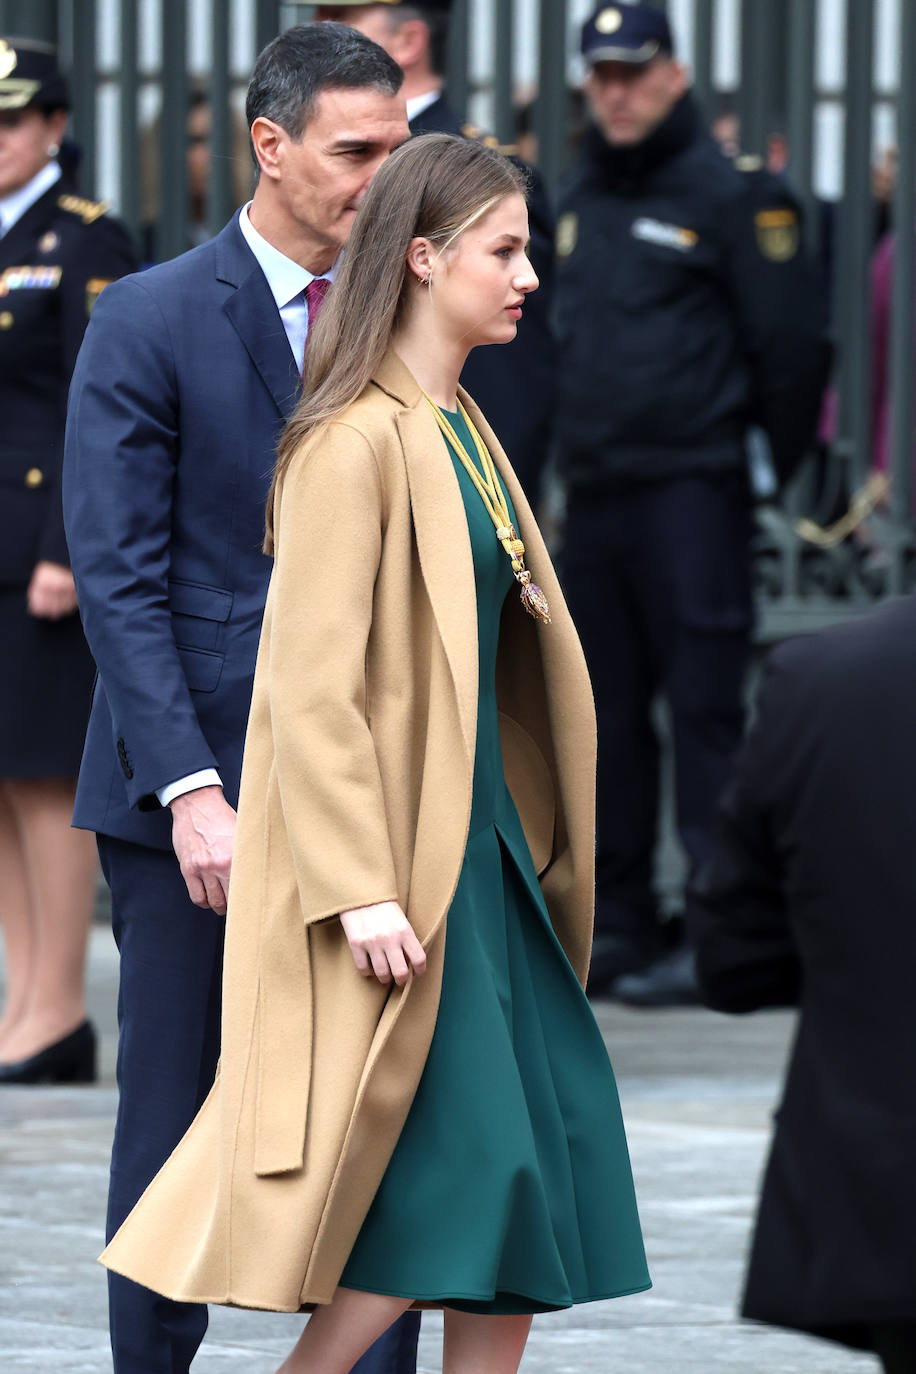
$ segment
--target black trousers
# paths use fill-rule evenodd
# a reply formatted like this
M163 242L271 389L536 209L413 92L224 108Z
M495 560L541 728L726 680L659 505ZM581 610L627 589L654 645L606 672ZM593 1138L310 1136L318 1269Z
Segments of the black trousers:
M110 1238L186 1131L214 1081L219 1049L224 919L191 903L174 854L99 836L99 849L103 870L112 893L113 927L121 958L118 1006L119 1032L117 1074L119 1102L111 1162L107 1233ZM116 1274L109 1273L110 1330L115 1374L186 1374L208 1327L206 1306L173 1302ZM415 1374L419 1314L411 1313L398 1320L356 1365L359 1374Z
M743 688L752 618L749 560L750 508L744 471L715 476L694 476L632 486L616 491L596 486L569 491L564 543L560 561L561 578L592 674L598 718L597 932L649 944L657 934L657 916L652 888L652 860L657 834L659 798L659 746L652 720L652 705L659 692L667 698L672 724L678 830L692 869L703 861L710 848L715 805L743 732Z
M900 1323L875 1326L874 1331L874 1349L881 1361L884 1374L916 1374L916 1323Z

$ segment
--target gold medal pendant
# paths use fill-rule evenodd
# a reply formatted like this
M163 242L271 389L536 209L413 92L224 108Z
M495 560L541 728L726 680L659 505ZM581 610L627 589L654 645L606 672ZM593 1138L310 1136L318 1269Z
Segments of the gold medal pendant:
M520 598L523 606L529 615L543 623L550 624L551 620L548 603L542 589L531 581L529 572L525 571L520 574L516 574L518 580L521 584Z

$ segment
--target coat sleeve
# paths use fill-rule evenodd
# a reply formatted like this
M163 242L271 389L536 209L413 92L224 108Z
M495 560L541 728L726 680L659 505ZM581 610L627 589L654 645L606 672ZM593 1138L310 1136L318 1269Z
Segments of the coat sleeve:
M781 675L772 669L761 696L758 719L744 747L734 775L721 800L715 847L688 892L687 911L688 928L696 952L698 976L704 1001L715 1010L738 1013L770 1006L792 1006L798 1002L802 973L791 930L784 888L783 862L775 836L774 811L774 780L783 771L785 742L781 737L785 715L781 702Z
M87 226L77 225L65 259L59 292L61 367L65 383L69 384L93 304L105 285L136 269L136 260L127 232L119 222L106 216ZM65 534L59 478L51 495L38 549L38 558L64 565L70 564Z
M64 516L83 625L112 712L130 805L156 809L155 789L218 763L202 733L172 631L168 597L172 504L180 453L177 383L170 335L160 309L140 279L130 278L106 288L95 306L74 374L68 411L63 473Z
M727 290L733 305L752 373L754 419L766 431L779 480L789 479L813 441L832 354L827 327L827 298L822 276L806 251L802 234L801 209L782 182L766 172L742 174L746 182L724 215L729 240L726 258Z
M369 722L367 662L375 583L381 556L384 517L381 479L368 440L346 424L334 423L321 432L285 473L275 513L276 548L269 607L270 642L267 676L275 765L283 815L306 923L336 915L344 910L399 898L381 778Z

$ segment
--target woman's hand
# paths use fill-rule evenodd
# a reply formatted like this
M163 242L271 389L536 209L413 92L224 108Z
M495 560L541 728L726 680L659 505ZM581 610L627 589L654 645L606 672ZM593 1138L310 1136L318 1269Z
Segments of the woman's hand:
M357 970L365 977L376 977L381 984L389 984L393 979L399 987L407 982L411 967L415 975L421 975L426 970L426 954L399 904L392 900L342 912L340 921L351 948Z
M77 596L72 572L65 566L49 561L41 561L35 566L27 591L27 609L33 617L56 620L72 613L77 609Z

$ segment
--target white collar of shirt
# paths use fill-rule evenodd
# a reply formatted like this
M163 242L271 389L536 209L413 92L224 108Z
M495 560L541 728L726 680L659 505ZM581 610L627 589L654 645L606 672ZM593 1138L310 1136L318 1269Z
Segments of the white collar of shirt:
M61 178L61 168L57 162L51 161L44 166L26 185L5 197L0 198L0 238Z
M239 211L239 226L242 234L264 273L269 287L280 310L300 296L308 284L315 279L314 275L281 252L265 239L251 223L249 216L250 202ZM321 276L330 281L334 280L341 262L342 254L339 254L331 268Z
M408 123L440 99L442 92L439 88L406 100L406 111Z

